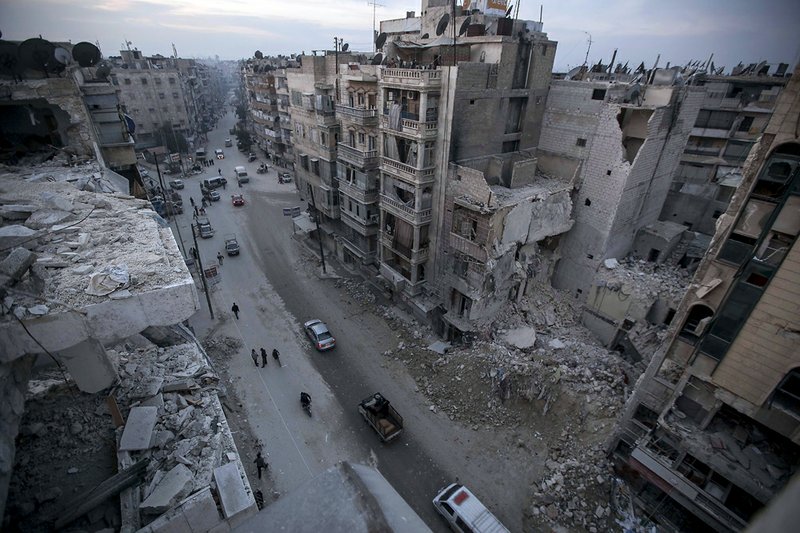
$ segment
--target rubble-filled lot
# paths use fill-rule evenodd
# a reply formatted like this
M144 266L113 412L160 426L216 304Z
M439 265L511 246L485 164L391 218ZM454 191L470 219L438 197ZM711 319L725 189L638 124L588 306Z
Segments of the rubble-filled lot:
M631 365L599 345L592 335L576 321L577 312L568 298L549 287L541 286L519 304L512 305L496 320L492 339L442 350L446 345L432 343L433 332L391 308L380 306L378 310L398 333L398 348L383 355L403 362L416 381L418 391L428 399L432 411L442 412L480 435L491 436L494 428L513 428L521 434L539 437L549 449L544 476L530 487L529 508L525 510L527 530L548 530L562 526L570 530L605 531L613 524L614 512L610 497L613 479L603 448L626 398L628 384L632 384L644 367ZM374 303L375 298L365 286L350 279L338 282L360 304Z

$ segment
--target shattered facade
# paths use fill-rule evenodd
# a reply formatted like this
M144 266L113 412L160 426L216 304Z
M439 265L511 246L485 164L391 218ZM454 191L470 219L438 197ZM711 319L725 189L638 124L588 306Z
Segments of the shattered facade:
M291 145L291 123L289 115L289 98L286 68L280 67L283 62L270 58L254 58L246 61L243 65L244 84L247 95L247 123L255 144L276 162L284 162L293 160L289 152Z
M639 515L652 517L653 522L684 529L711 527L718 531L742 530L758 510L776 496L796 471L800 458L800 335L800 276L800 246L797 239L800 228L800 143L796 128L800 115L800 69L796 71L777 101L773 116L744 166L743 180L726 213L720 217L711 245L676 313L666 342L656 353L629 400L610 448L621 472L631 480Z
M605 259L624 257L631 251L639 230L657 221L673 175L702 101L703 90L692 87L561 80L551 83L539 149L580 159L581 167L574 194L575 226L561 240L560 257L553 279L554 286L570 291L580 302L585 300L596 271Z
M488 327L500 310L510 302L519 301L526 293L527 283L538 280L547 284L552 266L553 238L568 231L572 225L572 205L570 195L573 175L562 177L547 174L537 167L538 160L529 153L519 152L451 163L448 179L442 230L438 254L442 259L432 284L439 289L443 301L442 326L454 330L445 336L454 339L467 332L480 333Z

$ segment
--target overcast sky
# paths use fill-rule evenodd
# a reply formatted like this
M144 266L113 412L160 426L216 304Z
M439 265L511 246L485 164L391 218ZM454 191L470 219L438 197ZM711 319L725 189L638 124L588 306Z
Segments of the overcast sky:
M99 42L104 55L118 55L125 40L146 54L172 55L172 42L181 57L250 58L257 49L267 54L309 52L313 49L331 48L334 35L349 41L351 49L371 51L373 8L366 0L102 0L85 2L73 0L0 0L0 27L4 39L21 40L40 35L49 40ZM587 31L593 40L589 57L590 64L602 59L609 61L614 48L619 48L618 61L651 65L661 53L661 63L683 64L692 59L707 59L713 52L715 65L730 67L740 61L746 63L762 61L796 63L800 54L800 0L542 0L521 2L519 18L539 19L539 5L543 5L544 30L558 43L555 70L563 70L581 64L587 51ZM420 0L378 0L377 19L403 18L408 10L420 11Z

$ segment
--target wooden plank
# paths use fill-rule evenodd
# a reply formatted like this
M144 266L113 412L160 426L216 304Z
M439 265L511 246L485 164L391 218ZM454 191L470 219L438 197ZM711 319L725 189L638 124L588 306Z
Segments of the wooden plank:
M125 422L124 418L118 406L115 396L109 395L106 399L108 407L112 417L115 427L119 427L124 426Z

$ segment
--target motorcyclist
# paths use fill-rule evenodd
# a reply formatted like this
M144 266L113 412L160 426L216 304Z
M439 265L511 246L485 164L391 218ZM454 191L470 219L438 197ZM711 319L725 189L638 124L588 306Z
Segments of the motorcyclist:
M308 407L311 403L311 397L308 393L304 392L301 392L300 397L301 404L304 408Z

